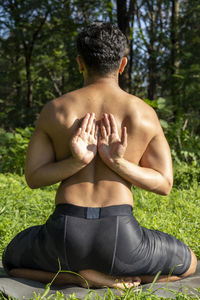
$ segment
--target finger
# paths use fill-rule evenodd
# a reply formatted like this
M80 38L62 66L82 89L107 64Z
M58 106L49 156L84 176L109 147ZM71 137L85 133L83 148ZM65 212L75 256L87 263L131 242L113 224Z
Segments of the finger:
M94 137L96 140L98 137L99 130L99 126L97 125L96 124Z
M137 282L141 283L142 281L140 277L139 276L135 276L137 277L134 277L134 282Z
M82 130L82 128L80 127L77 132L76 135L79 136L81 134Z
M106 129L108 135L112 134L111 133L111 128L109 119L107 114L104 114L103 119L105 125L105 129Z
M93 114L95 113L91 113L87 124L86 131L86 132L91 133L93 125L95 115Z
M136 287L140 285L141 283L141 278L140 277L137 277L133 278L133 286Z
M103 136L103 125L104 127L103 117L100 122L100 133L99 131L100 134L101 139Z
M96 120L94 119L93 118L93 122L90 134L93 136L95 135L96 124Z
M102 129L102 137L105 138L106 138L107 134L107 132L105 126L103 126Z
M106 129L104 125L103 120L101 120L101 125L100 129L102 130L100 130L101 136L102 138L106 138L107 134Z
M122 130L121 141L122 144L126 149L127 145L127 128L125 127L124 126Z
M111 133L119 134L118 133L118 131L116 121L113 115L111 114L109 114L110 123L111 127Z
M87 127L88 121L90 117L90 115L88 112L83 119L81 126L82 130L85 131Z

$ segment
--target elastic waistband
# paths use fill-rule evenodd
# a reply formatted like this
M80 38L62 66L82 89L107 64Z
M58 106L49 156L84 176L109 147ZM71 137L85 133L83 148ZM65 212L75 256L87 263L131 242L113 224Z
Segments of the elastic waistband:
M111 216L119 216L132 215L132 206L127 204L123 205L118 205L103 207L83 207L70 204L58 204L55 209L55 213L78 217L80 218L91 219L98 219Z

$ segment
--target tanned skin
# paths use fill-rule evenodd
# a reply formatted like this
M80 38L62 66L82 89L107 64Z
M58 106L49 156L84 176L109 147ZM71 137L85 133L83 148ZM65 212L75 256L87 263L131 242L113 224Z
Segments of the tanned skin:
M172 187L173 179L172 164L170 150L157 116L154 110L140 99L123 91L118 84L118 74L123 71L127 61L125 57L122 59L118 70L103 77L90 73L82 59L78 57L79 68L84 77L84 87L56 99L45 105L41 113L28 148L25 173L28 185L32 188L38 188L61 182L56 195L55 204L68 203L80 206L91 207L101 207L125 204L133 205L133 197L131 191L131 185L162 195L168 195ZM135 286L143 282L152 282L153 276L144 276L128 278L119 278L100 273L94 270L83 270L78 273L86 278L89 285L99 287L104 286L124 288L123 280L128 287ZM20 269L14 269L10 271L11 276L23 277L44 282L50 282L55 274L36 270ZM85 286L84 281L79 277L62 272L57 278L55 284L62 284L73 283ZM179 276L160 276L158 281L178 280L195 272L197 261L193 251L191 265L185 274Z

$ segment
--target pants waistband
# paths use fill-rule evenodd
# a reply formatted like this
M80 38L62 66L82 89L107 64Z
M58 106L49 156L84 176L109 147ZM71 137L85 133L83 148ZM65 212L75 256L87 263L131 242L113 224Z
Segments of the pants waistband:
M119 216L132 215L132 206L127 204L121 205L116 205L104 207L83 207L70 204L58 204L55 209L55 213L78 217L88 219L98 219L111 216Z

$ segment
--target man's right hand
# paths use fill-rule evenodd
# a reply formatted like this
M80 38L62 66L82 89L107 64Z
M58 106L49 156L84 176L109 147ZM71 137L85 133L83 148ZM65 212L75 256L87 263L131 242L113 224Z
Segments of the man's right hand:
M95 156L97 152L97 142L98 128L96 124L95 115L94 113L87 113L84 118L81 125L78 130L74 137L72 138L71 147L73 157L78 161L79 161L85 164L89 164Z
M118 130L116 120L112 114L104 114L101 120L100 131L98 142L98 152L101 158L104 162L106 164L109 166L114 163L123 158L127 147L127 131L126 127L123 127L122 130L121 139L118 132Z

